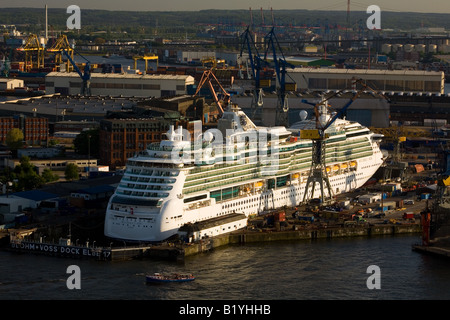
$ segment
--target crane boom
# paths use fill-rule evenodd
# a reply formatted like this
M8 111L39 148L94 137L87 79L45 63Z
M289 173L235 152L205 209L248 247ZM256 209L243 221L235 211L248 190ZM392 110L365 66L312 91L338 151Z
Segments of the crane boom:
M222 86L219 81L211 70L205 70L202 75L202 77L200 81L194 96L197 96L204 84L207 83L213 97L218 107L220 115L222 115L224 111L224 107L228 105L230 99L230 95ZM224 97L223 102L220 101L215 90L211 80L212 77L214 79L224 95Z
M272 49L273 62L275 67L278 83L277 91L278 97L278 101L276 113L276 125L283 125L288 126L288 114L289 108L287 99L286 88L286 67L295 68L295 66L287 62L285 58L282 50L274 31L274 26L271 30L266 36L267 47L265 51L264 57L264 61L267 63L269 49ZM280 53L281 57L279 59L277 56L277 48Z
M251 69L251 77L254 81L253 96L251 104L251 109L252 119L261 120L262 116L262 110L261 109L263 105L262 96L262 90L260 80L260 74L262 66L262 60L255 43L252 38L250 31L250 26L248 26L246 30L242 35L242 44L240 54L241 61L245 46L248 52L248 59L250 63Z

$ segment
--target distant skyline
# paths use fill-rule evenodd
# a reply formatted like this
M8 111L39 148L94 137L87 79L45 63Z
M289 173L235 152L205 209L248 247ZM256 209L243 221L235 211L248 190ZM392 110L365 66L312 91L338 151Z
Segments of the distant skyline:
M65 8L73 4L77 5L82 9L98 9L116 11L195 11L209 9L232 10L260 10L261 7L264 10L280 10L287 9L292 10L296 9L315 10L347 10L347 1L341 1L319 0L311 1L289 0L229 0L225 1L209 0L168 0L164 1L146 0L75 0L48 0L44 1L38 0L1 0L0 8L17 7L21 7L44 8L45 4L50 8ZM365 11L369 5L378 5L382 11L407 12L440 13L450 13L450 1L438 0L419 1L397 0L372 0L368 1L350 1L350 9L356 11Z

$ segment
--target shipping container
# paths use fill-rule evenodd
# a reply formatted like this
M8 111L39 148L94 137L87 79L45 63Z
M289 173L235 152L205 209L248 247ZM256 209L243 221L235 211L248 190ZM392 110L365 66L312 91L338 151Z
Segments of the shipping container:
M414 219L414 213L410 212L405 212L403 215L403 219L407 220L408 219Z
M297 84L295 83L285 83L285 90L288 91L293 91L293 92L297 91Z
M285 218L285 212L283 211L278 212L274 213L274 220L277 221L283 221L287 220Z

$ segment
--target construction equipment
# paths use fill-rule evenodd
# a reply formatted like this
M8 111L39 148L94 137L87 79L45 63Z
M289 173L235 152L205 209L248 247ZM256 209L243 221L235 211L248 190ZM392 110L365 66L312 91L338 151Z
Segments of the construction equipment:
M371 89L360 80L353 79L354 88L357 82L362 83L362 88L358 91L354 90L352 97L347 104L342 107L338 112L331 117L327 116L329 115L328 108L329 110L328 100L336 96L341 94L341 91L336 92L325 98L323 95L320 102L316 104L311 103L305 100L301 101L314 106L315 119L316 123L316 129L308 130L300 132L300 137L310 139L312 140L312 162L304 193L303 202L306 202L314 198L315 185L318 183L321 191L321 203L325 204L333 199L333 195L326 168L325 157L326 141L328 137L327 133L325 131L335 122L337 118L341 117L361 93L367 89ZM311 195L308 199L309 194L308 192L312 184ZM326 190L328 194L324 194Z
M25 42L21 47L17 48L17 51L21 51L25 53L25 71L29 72L33 68L40 68L44 67L44 55L45 51L44 46L40 44L38 37L34 34L30 34L27 38ZM34 56L35 60L32 60Z
M209 87L211 93L217 105L218 109L220 115L222 115L226 106L228 106L228 104L230 100L230 95L222 86L214 74L212 70L207 70L203 72L203 73L196 91L194 95L195 96L197 96L204 84L207 83ZM221 102L217 94L212 82L212 80L215 80L217 85L221 90L224 96L224 97Z
M253 96L251 104L251 118L254 120L261 120L262 116L263 98L263 91L261 87L260 78L261 64L262 60L254 41L249 26L246 30L242 35L242 44L240 54L240 68L243 64L243 52L245 47L247 47L248 55L248 61L250 62L251 74L247 67L247 72L249 79L253 79L254 83L253 92ZM247 60L246 62L247 66L248 64Z
M274 31L274 27L273 26L269 34L265 37L267 45L264 57L264 61L268 62L268 52L270 48L272 51L273 63L275 67L277 78L277 93L278 99L276 112L276 116L275 125L289 126L288 115L289 107L288 102L288 98L286 92L286 67L295 68L295 66L287 62L285 58L280 45ZM281 57L277 59L277 49L279 50ZM291 80L295 83L293 79Z
M70 56L73 61L74 57L74 50L70 44L66 35L60 35L55 42L51 47L47 49L47 52L50 52L55 54L55 60L56 70L61 72L60 67L63 63L63 51L64 51ZM74 68L73 69L72 65L69 60L67 60L66 67L66 71L68 72L72 72Z

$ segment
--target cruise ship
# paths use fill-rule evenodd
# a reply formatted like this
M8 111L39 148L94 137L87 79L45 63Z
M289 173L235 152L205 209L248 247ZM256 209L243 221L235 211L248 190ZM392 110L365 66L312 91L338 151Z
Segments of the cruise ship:
M105 236L126 241L159 242L176 235L180 227L188 223L194 223L235 213L250 215L287 206L295 206L302 202L307 180L310 172L312 153L312 140L300 139L299 130L316 128L316 121L305 117L290 127L257 127L238 106L230 104L218 121L217 128L203 132L194 130L194 135L182 128L171 128L161 142L149 144L146 150L129 159L123 177L107 207L104 231ZM356 122L337 118L326 131L328 138L326 142L326 168L332 190L335 195L359 188L373 175L382 164L384 159L379 144L382 136L372 132L366 127ZM320 190L315 190L315 194L320 194Z

